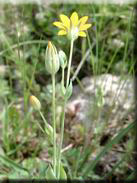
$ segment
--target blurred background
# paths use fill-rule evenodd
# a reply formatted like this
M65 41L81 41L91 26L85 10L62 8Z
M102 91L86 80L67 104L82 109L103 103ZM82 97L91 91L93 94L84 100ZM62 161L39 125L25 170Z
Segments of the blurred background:
M59 15L64 14L70 16L75 10L80 17L85 16L89 16L88 22L92 24L92 28L88 29L87 38L78 38L75 43L73 52L72 67L72 77L81 62L82 66L77 76L73 82L73 94L69 101L66 109L65 132L63 147L63 164L68 177L72 179L76 178L80 179L102 179L106 178L113 179L132 179L135 174L133 157L136 153L134 150L134 119L134 95L133 91L134 61L133 49L134 45L134 4L127 4L123 5L113 4L43 4L23 4L19 5L5 4L1 4L0 9L0 177L17 178L45 178L45 173L48 165L51 161L52 148L48 143L46 137L41 132L37 123L43 125L42 120L37 112L31 110L28 99L33 94L41 101L42 107L42 111L50 124L51 121L51 77L45 69L45 51L49 40L55 44L58 50L62 49L69 56L69 42L65 36L57 36L58 29L53 24L53 22L59 20ZM57 90L56 94L57 104L57 140L60 136L59 129L60 124L61 102L60 89L58 86L61 80L61 71L59 71L56 77L56 82Z

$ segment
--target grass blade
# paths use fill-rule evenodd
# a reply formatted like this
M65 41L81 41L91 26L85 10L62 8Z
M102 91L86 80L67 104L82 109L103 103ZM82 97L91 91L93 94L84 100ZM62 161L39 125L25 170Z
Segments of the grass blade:
M104 156L107 151L111 149L113 145L118 143L122 137L128 133L131 129L135 127L136 123L137 122L133 122L130 124L125 128L121 130L120 131L116 137L115 137L107 143L103 149L97 156L95 160L90 163L84 168L83 169L82 176L84 176L84 177L88 175L92 170L93 172L93 170L102 157Z
M28 173L28 176L29 174L28 170L20 165L19 165L12 160L5 156L0 155L0 162L1 162L7 166L13 168L18 171L24 171Z

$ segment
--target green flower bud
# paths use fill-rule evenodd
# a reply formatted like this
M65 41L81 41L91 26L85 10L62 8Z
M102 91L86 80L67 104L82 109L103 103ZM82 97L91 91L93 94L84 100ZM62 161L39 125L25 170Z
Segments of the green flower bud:
M47 122L46 128L45 126L45 131L47 135L48 139L52 145L53 143L53 129Z
M34 109L39 110L41 109L41 104L39 100L34 96L33 95L29 97L31 98L29 100L31 105Z
M65 97L66 91L66 89L63 83L60 84L61 95Z
M65 97L67 100L69 99L72 94L73 89L72 82L70 82L70 83L66 90Z
M57 53L56 47L49 41L48 44L46 51L45 60L45 66L47 71L51 74L56 74L59 69L60 65L59 61L59 57Z
M63 69L65 69L65 68L67 65L67 58L65 53L61 50L59 52L59 58L60 64Z

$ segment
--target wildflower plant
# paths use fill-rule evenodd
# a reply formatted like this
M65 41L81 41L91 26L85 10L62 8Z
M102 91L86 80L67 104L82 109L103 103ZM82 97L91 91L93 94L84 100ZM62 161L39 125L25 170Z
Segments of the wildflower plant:
M45 124L45 128L44 130L39 126L44 133L48 136L49 141L53 146L53 158L52 156L53 161L52 162L49 166L46 172L46 178L49 179L54 180L63 179L67 179L67 176L62 164L61 159L61 153L63 141L64 133L65 110L65 108L68 100L72 94L73 86L70 76L73 48L74 42L79 36L82 37L86 37L86 30L91 27L91 24L86 23L88 19L88 16L85 16L79 19L77 12L73 12L69 19L65 14L60 14L60 18L61 22L57 21L52 24L62 29L58 31L58 36L67 36L68 39L70 43L70 50L69 59L67 59L67 57L65 53L61 50L58 52L54 44L49 41L48 44L46 51L45 58L45 65L47 72L51 75L52 81L52 126L49 125L47 121L43 115L41 111L41 105L39 101L35 96L31 96L30 99L30 103L34 109L38 110ZM62 72L62 77L60 87L61 92L63 100L62 105L61 121L60 134L60 143L58 147L57 148L56 133L56 100L55 96L56 90L56 82L55 84L56 75L60 68L61 68ZM67 66L67 74L66 83L64 79L65 69Z

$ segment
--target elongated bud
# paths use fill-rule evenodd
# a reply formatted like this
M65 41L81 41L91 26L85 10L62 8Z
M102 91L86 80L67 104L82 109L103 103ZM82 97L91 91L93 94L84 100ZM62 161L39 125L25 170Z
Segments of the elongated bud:
M46 69L50 74L56 74L59 69L60 65L59 61L59 57L57 53L56 47L55 47L49 40L48 45L46 49L45 61L45 65Z
M72 82L70 80L70 83L68 87L66 89L65 98L68 100L72 94L73 88Z
M53 143L53 129L48 123L45 128L45 131L47 135L48 139L52 145Z
M61 50L59 52L59 58L60 64L63 69L65 69L65 68L67 65L67 58L65 53Z
M62 82L61 84L61 92L62 96L66 97L65 96L66 92L66 89L64 85L63 84Z
M31 98L29 100L31 105L34 109L39 110L41 109L41 104L39 100L34 96L33 95L29 97Z

